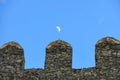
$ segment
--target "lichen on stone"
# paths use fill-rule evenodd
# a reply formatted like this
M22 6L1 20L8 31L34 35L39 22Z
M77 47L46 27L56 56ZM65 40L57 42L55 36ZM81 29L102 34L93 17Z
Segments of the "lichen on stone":
M6 43L0 48L4 48L8 46L13 46L20 49L24 49L16 42L12 41L7 43Z

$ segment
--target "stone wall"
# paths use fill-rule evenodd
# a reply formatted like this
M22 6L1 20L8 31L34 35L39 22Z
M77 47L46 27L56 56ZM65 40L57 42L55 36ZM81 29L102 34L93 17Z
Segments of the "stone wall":
M24 69L24 62L25 64L24 55L24 51L23 49L18 43L14 42L13 41L5 44L0 48L0 80L120 80L120 41L115 39L111 37L105 37L98 41L95 46L95 56L96 66L94 67L79 69L72 69L72 46L68 43L64 41L60 40L57 40L50 43L46 48L46 54L45 65L44 69L39 68L35 69L36 68L28 69Z
M24 52L21 46L17 43L12 41L12 42L7 43L3 45L0 49L0 80L23 80L24 68L24 56L23 52Z
M104 38L101 40L97 42L96 47L96 57L95 55L96 61L96 68L98 68L98 72L97 72L99 76L99 79L115 80L119 80L120 78L120 65L119 67L120 63L120 41L119 41L115 39L110 37L105 37L107 38Z
M65 76L70 75L72 68L72 63L71 65L72 61L72 49L71 45L66 42L65 42L61 40L56 40L58 41L55 41L49 44L46 49L46 53L45 68L45 72L46 76L54 78L58 77L56 78L62 78L60 77Z

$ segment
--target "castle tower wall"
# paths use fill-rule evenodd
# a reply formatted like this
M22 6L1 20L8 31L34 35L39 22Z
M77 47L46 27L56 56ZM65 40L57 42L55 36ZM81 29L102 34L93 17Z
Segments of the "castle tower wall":
M46 70L48 74L49 72L56 73L52 75L57 75L59 78L59 76L65 74L63 75L68 75L66 74L68 73L64 74L66 72L71 73L68 71L71 71L72 67L72 49L71 45L66 42L61 40L56 40L58 41L55 41L49 44L46 49L46 55L45 68L45 72Z
M105 77L108 77L108 80L112 80L114 79L118 80L117 77L120 76L120 74L118 70L120 69L118 65L120 65L120 41L117 40L111 37L107 37L103 38L97 42L96 47L96 56L95 54L96 62L96 68L99 69L98 75L100 75L100 78L98 79L105 79Z
M0 48L0 80L120 80L120 41L117 40L111 37L106 37L104 38L103 38L96 43L96 52L95 56L96 62L96 66L94 67L76 69L72 69L72 49L71 45L64 41L60 40L55 41L49 44L46 48L46 53L45 68L43 69L40 68L24 69L24 64L25 62L24 57L24 53L23 49L18 43L14 42L13 41L5 44Z
M17 43L12 41L12 42L7 43L3 45L0 49L0 73L1 71L0 76L0 80L23 80L24 68L24 56L23 52L24 54L22 47Z

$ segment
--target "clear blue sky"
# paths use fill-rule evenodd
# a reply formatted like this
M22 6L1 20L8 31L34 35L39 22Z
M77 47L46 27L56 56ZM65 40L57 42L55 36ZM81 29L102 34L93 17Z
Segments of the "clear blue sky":
M0 43L1 47L4 43L11 41L15 41L19 43L24 48L25 62L25 68L43 68L44 66L45 54L45 49L48 44L52 41L59 39L61 39L68 42L69 43L73 46L73 55L72 66L73 68L77 68L86 67L84 68L90 67L94 67L95 65L95 45L98 40L106 36L111 36L120 39L120 1L118 0L0 0ZM61 28L61 32L59 33L56 28L56 26L60 26Z

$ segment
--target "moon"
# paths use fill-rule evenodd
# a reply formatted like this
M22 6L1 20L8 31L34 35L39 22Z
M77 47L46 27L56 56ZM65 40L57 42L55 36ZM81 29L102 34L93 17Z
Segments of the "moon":
M60 26L56 26L56 27L59 33L61 30Z

